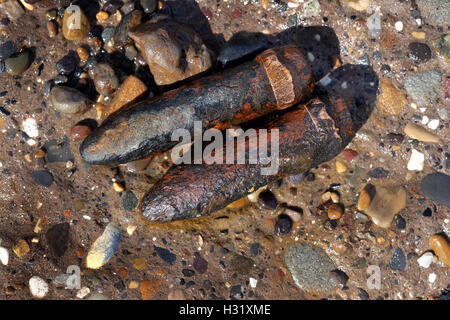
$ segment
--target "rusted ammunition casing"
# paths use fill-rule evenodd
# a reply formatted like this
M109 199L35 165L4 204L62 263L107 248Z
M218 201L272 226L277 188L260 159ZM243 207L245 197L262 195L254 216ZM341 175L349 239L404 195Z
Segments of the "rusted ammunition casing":
M202 121L203 129L212 128L223 129L296 104L312 90L313 86L311 68L301 49L291 45L265 51L253 60L223 72L202 78L180 88L169 91L158 97L135 105L112 115L83 141L80 151L83 158L86 162L93 164L114 165L138 159L158 151L166 151L178 143L170 138L174 129L186 129L193 133L194 121Z
M358 107L353 99L333 98L323 97L322 101L315 98L305 105L292 108L277 119L269 123L266 129L279 129L279 170L277 175L262 175L260 169L268 165L254 164L208 164L194 165L184 164L171 168L162 179L157 183L153 187L143 199L141 205L141 213L147 220L162 222L196 217L208 214L222 208L248 194L250 190L255 190L283 176L302 173L338 155L351 140L357 131L367 119L371 112L371 107L364 105ZM252 148L259 147L248 143L246 149L247 156ZM272 147L268 139L268 150Z

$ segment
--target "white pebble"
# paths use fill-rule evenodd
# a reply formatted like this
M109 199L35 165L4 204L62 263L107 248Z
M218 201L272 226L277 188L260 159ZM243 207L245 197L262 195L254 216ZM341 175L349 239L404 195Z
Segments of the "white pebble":
M414 149L412 149L412 151L410 159L407 166L408 170L413 171L422 171L424 166L424 154Z
M423 115L422 121L421 121L423 125L425 125L429 122L429 118L425 115L424 117Z
M428 279L430 283L434 283L437 277L435 273L431 273L428 278Z
M77 298L82 299L88 295L90 293L90 289L88 287L84 287L77 291L77 295L76 293Z
M402 21L397 21L395 24L395 29L400 32L403 30L403 25Z
M427 252L425 253L417 259L417 261L420 266L424 268L428 268L430 266L433 261L434 256L431 252Z
M249 279L250 285L252 288L256 288L258 280L251 277Z
M439 124L439 120L438 119L434 119L430 121L429 121L427 125L430 129L435 130L438 128Z
M28 118L22 122L23 131L30 137L33 138L37 137L39 134L39 130L38 132L36 120L32 118Z
M32 295L37 298L42 298L46 296L48 292L48 284L41 278L37 276L33 276L29 281L29 288Z
M9 254L8 249L4 248L5 247L0 247L0 261L3 265L7 265L9 261Z

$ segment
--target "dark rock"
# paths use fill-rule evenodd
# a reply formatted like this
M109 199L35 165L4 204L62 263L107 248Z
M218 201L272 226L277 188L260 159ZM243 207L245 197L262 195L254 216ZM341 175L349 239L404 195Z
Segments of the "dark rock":
M144 13L149 14L153 12L157 9L158 1L156 0L140 0L140 4L144 11Z
M71 151L69 141L66 136L62 143L58 143L56 140L50 140L44 144L43 148L46 152L45 157L46 162L51 163L58 162L62 162L73 161L74 157Z
M30 51L28 50L24 50L24 51L14 54L10 57L4 61L5 65L5 71L10 74L15 75L20 75L26 71L29 67L31 65L32 59L32 55Z
M404 218L400 215L398 213L395 217L395 221L396 227L398 230L405 230L406 228L406 222Z
M61 113L70 114L82 113L87 109L90 102L88 98L83 94L79 91L75 89L70 87L62 86L58 85L52 87L50 93L49 98L54 108Z
M360 300L369 300L370 296L369 295L364 289L360 288L358 288L358 296Z
M37 171L32 171L31 174L32 179L38 184L42 186L47 187L51 186L53 182L54 181L53 176L49 171L45 170L39 170Z
M287 234L291 231L293 223L292 219L287 215L285 214L280 214L278 217L277 222L275 226L275 230L277 235L282 235Z
M135 10L127 14L123 18L115 30L114 39L114 45L117 47L124 47L127 45L132 44L132 40L128 34L129 30L141 24L143 15L141 11Z
M258 198L258 202L263 209L271 210L275 210L277 206L277 200L273 193L269 190L265 190L261 192L260 191Z
M47 231L46 236L47 242L52 252L58 257L63 256L66 251L68 247L70 226L66 221L65 223L58 224L54 226Z
M4 60L10 57L14 54L18 52L18 49L16 45L13 41L6 41L8 42L4 42L0 47L0 59L2 59Z
M249 273L253 267L254 261L251 259L241 255L235 255L231 260L231 266L242 275L245 275Z
M194 254L194 258L193 265L194 269L200 274L202 274L206 272L208 268L208 262L204 259L202 257L199 252L195 252Z
M388 176L389 175L389 171L385 170L384 168L378 167L374 169L369 171L368 174L369 177L372 178L384 178Z
M123 6L123 2L119 0L108 0L103 7L103 10L109 13L109 14L113 14L119 9Z
M173 265L176 260L176 255L172 253L168 250L164 248L160 247L154 246L154 248L158 256L170 265Z
M340 284L343 288L346 285L349 279L348 275L344 272L340 270L336 269L334 270L332 270L331 273L332 279L334 279L336 283Z
M450 176L442 173L433 173L426 176L422 179L421 185L421 189L424 194L431 199L441 205L445 206L450 207Z
M123 208L128 211L130 211L134 210L137 206L139 202L138 198L136 196L133 192L129 191L128 190L125 194L125 195L123 198Z
M432 210L430 208L426 208L424 212L423 211L423 216L427 217L431 217L432 215Z
M417 62L425 62L431 59L431 50L429 46L427 44L423 43L416 42L412 42L409 46L409 51L408 56L412 59Z
M183 268L182 273L185 277L191 277L195 275L195 271L190 269L184 269Z
M114 27L106 27L103 31L102 30L101 37L104 43L106 43L112 40L113 40L114 36L116 31Z
M250 246L250 252L251 256L255 257L256 256L261 252L260 245L259 243L252 243Z
M119 86L119 81L113 69L109 64L103 63L97 63L94 68L89 71L91 77L93 78L95 87L98 93L103 94L101 95L107 96L111 95Z
M389 264L391 269L393 270L397 270L402 271L406 268L406 258L404 254L402 249L398 247L396 247L392 256Z
M243 297L244 290L242 286L243 285L235 285L237 286L233 286L230 291L230 298L238 299L242 299L244 296Z
M401 134L393 133L389 133L387 136L388 139L390 143L397 144L401 144L403 142L404 138L405 137Z
M251 41L248 39L234 39L232 38L221 50L217 59L222 67L229 67L238 63L244 60L250 60L258 54L267 49L267 44L262 41Z
M75 70L77 65L76 58L72 55L70 54L65 56L56 63L56 68L59 74L63 75L67 75L72 74Z

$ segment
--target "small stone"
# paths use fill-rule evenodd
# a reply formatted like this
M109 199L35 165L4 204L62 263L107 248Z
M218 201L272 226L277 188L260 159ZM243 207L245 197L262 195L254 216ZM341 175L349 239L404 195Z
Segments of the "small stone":
M101 236L95 240L89 251L87 256L86 263L87 268L94 269L98 269L108 262L117 250L121 239L121 230L119 226L110 222L106 227Z
M67 75L72 74L75 70L76 66L76 62L74 57L72 57L74 56L70 54L65 56L60 60L56 63L56 68L59 74L62 75Z
M176 255L171 252L167 249L160 247L154 246L154 248L158 256L163 260L170 265L172 265L175 263L176 259Z
M437 143L441 143L441 139L436 135L428 131L424 128L418 125L411 122L405 126L404 131L406 135L413 139L417 139L417 140L422 142Z
M328 255L320 248L307 243L299 242L288 247L285 251L284 259L287 266L292 275L293 280L298 287L303 290L307 290L328 291L332 289L336 286L331 271L336 269Z
M133 261L133 266L136 270L140 270L141 271L146 269L147 267L147 263L145 259L143 258L135 258Z
M99 21L106 21L109 17L109 16L108 12L102 11L98 11L96 15L96 19Z
M310 0L306 2L303 7L303 15L305 18L314 17L318 16L320 14L321 8L320 4L318 0Z
M395 29L399 32L401 32L403 29L403 22L401 21L397 21L394 26L395 26Z
M21 125L22 130L26 133L28 137L34 138L38 137L39 133L37 125L36 120L32 118L28 118L22 122L22 127Z
M431 264L433 261L434 257L433 253L429 252L426 252L418 258L417 261L420 267L427 268L429 268Z
M408 93L417 104L418 106L422 106L431 105L439 94L441 82L441 75L438 71L434 70L427 70L429 71L419 72L415 73L408 76L405 82L405 87Z
M31 293L33 297L41 299L42 298L43 298L47 295L49 288L48 289L48 284L41 278L37 276L33 276L29 281L29 288Z
M437 275L435 273L431 273L431 275L430 273L428 279L430 283L434 283L437 278Z
M438 128L439 124L439 119L433 119L429 121L427 125L430 129L435 130Z
M406 268L406 258L404 254L402 249L397 247L397 249L396 247L392 256L389 264L391 269L393 270L397 270L402 271Z
M435 234L429 238L429 244L431 248L436 255L439 259L441 261L447 266L450 266L450 244L446 236L445 235Z
M358 288L358 296L359 300L369 300L370 297L368 293L364 289L360 288Z
M370 178L377 179L384 178L388 176L389 175L389 171L381 167L378 167L374 169L368 171L368 175Z
M170 291L168 295L168 300L186 300L186 298L183 291L180 289L174 289Z
M380 36L382 32L381 25L381 13L379 8L376 8L374 13L370 16L368 17L366 21L366 25L368 29L368 35L372 37L376 37Z
M429 46L427 44L418 42L414 42L410 43L408 48L409 50L408 56L416 62L417 62L421 63L426 62L431 59L431 50Z
M372 0L342 0L341 2L345 5L355 10L360 11L365 11L369 6L372 2Z
M157 85L161 86L171 84L185 79L205 71L209 69L212 65L212 56L208 48L204 45L200 36L194 31L184 26L165 16L159 16L134 28L129 34L145 59ZM164 55L157 54L165 51Z
M52 20L49 20L46 25L48 33L50 38L54 38L58 33L58 26L56 21Z
M407 166L408 170L413 171L422 171L424 166L424 158L425 160L424 154L414 149L412 149L412 151L410 159Z
M108 43L109 41L113 40L115 32L115 28L113 27L105 27L101 34L101 37L104 43Z
M391 116L400 114L403 109L407 104L407 100L405 96L394 86L390 80L386 78L382 78L380 82L380 94L378 95L376 105L379 112L384 115Z
M14 41L7 41L0 45L0 59L4 60L7 59L19 51Z
M120 183L116 181L113 184L113 189L117 192L123 192L125 190L124 186Z
M433 173L424 177L421 182L421 189L424 194L431 199L441 205L445 206L450 207L450 176L442 173Z
M130 74L120 86L115 95L108 108L107 112L105 116L109 115L114 112L118 110L122 107L130 103L135 101L139 98L143 96L147 91L147 87L141 80L134 76Z
M358 198L357 206L358 210L362 211L369 207L370 204L375 195L376 190L375 188L372 184L368 184L364 186L364 187L361 191Z
M31 174L32 179L39 185L40 185L47 188L51 186L52 185L54 180L53 177L53 176L49 171L45 170L39 170L35 171L32 171Z
M78 49L77 47L77 51L78 57L79 57L81 61L86 61L88 60L90 56L88 50L83 47L79 47Z
M63 142L59 143L55 140L50 140L45 143L43 147L46 151L44 155L46 162L50 163L59 162L66 162L75 160L72 153L71 154L70 146L69 142L65 138ZM41 156L42 154L38 155Z
M52 252L58 257L62 257L68 248L68 244L70 236L69 231L70 231L70 227L69 223L65 222L65 223L58 224L54 226L47 231L46 236L47 242Z
M194 269L200 274L202 274L206 272L208 268L208 262L201 256L199 252L195 252L194 254L194 258L193 265Z
M158 1L156 0L140 0L140 4L146 14L149 14L153 12L157 9Z
M405 190L403 187L385 186L377 186L376 185L374 195L369 205L364 211L372 220L377 226L384 228L389 228L393 219L397 213L401 211L406 205L406 199L407 195Z
M421 40L425 39L426 35L425 32L412 32L411 35L415 38Z
M160 287L162 283L162 280L156 280L153 279L149 280L145 280L141 282L140 286L140 290L142 297L143 300L149 300L155 296L160 290Z
M114 38L113 36L114 41L114 45L118 47L124 47L133 43L132 39L130 38L130 34L131 30L139 25L141 25L143 14L140 10L134 10L123 17L119 24L115 29ZM162 50L158 52L163 52Z
M275 231L277 235L282 235L289 234L292 228L293 224L293 222L289 215L284 214L280 214L275 225Z
M55 9L50 9L48 10L47 10L45 14L46 18L48 21L55 20L58 18L58 11Z
M89 21L84 13L78 5L71 5L65 9L62 24L63 34L66 39L71 41L76 40L82 40L88 35L90 30L91 30L91 26Z
M242 60L248 58L255 56L267 48L266 42L257 40L253 41L248 41L248 39L232 38L222 47L217 60L223 68L231 66L236 64Z
M260 191L258 198L258 202L261 207L262 208L268 210L275 210L277 206L277 200L273 193L269 190L265 190L261 192Z
M345 149L342 153L346 160L349 164L353 163L358 155L358 152L352 149Z
M51 90L49 98L54 108L58 111L67 114L75 114L84 112L88 107L90 103L89 99L83 94L77 90L73 88L57 85L59 86L54 86Z
M108 96L112 94L119 86L119 82L117 77L112 67L105 63L97 63L94 68L90 70L90 74L94 81L95 87L98 92L104 96Z
M86 297L90 292L90 289L88 287L85 287L81 288L81 289L77 291L76 296L77 298L82 299Z
M4 266L8 265L9 261L9 253L8 249L4 248L5 247L0 247L0 261Z
M332 203L334 204L331 204L327 211L328 218L331 220L337 220L341 218L344 212L342 205L336 203Z
M396 227L398 230L405 230L406 228L406 221L401 215L397 214L395 217L395 221Z
M331 275L333 280L342 287L346 286L347 283L349 279L348 275L344 272L340 270L336 269L331 271Z
M347 169L347 167L342 162L338 161L337 160L335 164L336 166L336 170L338 173L342 173L346 171Z
M123 198L123 208L128 211L130 211L134 210L137 206L139 202L138 198L136 196L133 192L129 191L128 190L125 194L125 195Z
M70 135L72 140L77 141L84 140L92 131L92 130L89 126L85 125L76 125L70 129Z
M10 74L15 75L20 75L26 71L29 67L30 66L32 61L32 57L31 53L27 50L15 54L5 60L5 71Z

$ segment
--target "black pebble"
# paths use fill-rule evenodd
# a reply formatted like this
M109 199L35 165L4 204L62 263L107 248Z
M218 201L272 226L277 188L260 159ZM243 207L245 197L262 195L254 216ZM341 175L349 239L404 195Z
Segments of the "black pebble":
M129 191L128 190L125 194L125 195L123 198L123 206L126 211L131 211L135 209L137 207L138 203L138 199L133 192Z
M47 187L51 186L53 182L54 181L53 176L49 171L45 170L39 170L37 171L32 171L31 174L32 179L38 184L42 186Z
M287 215L285 214L280 214L278 217L278 218L277 222L275 226L276 234L278 235L282 235L287 234L291 231L293 223L292 219Z
M395 217L395 221L396 227L398 230L405 230L406 226L406 222L404 218L400 215L398 213Z
M176 260L176 255L172 253L168 250L167 249L155 246L154 247L154 248L158 256L166 262L171 265L173 265Z
M389 264L391 269L393 270L397 270L401 271L405 269L406 267L406 258L402 249L398 247L397 248L396 247L392 256Z
M271 210L275 210L277 206L277 200L273 193L269 190L265 190L260 193L258 197L258 201L260 205L263 209Z
M415 61L421 63L421 62L425 62L431 59L431 50L428 45L423 43L417 42L411 42L409 46L409 51L408 56Z
M384 178L388 176L389 173L390 172L381 167L378 167L374 169L369 171L368 174L369 177L374 178Z
M336 269L331 271L331 275L334 280L343 287L346 285L349 279L348 275L344 272L340 270Z
M56 63L56 68L59 74L64 75L68 75L74 72L76 68L76 63L75 58L71 55L66 55L60 60Z
M423 211L423 216L428 217L432 216L432 210L430 208L426 208L424 212Z
M17 52L18 52L18 49L16 45L13 41L8 41L0 45L0 59L2 59L4 60L10 57Z
M46 234L46 238L49 246L52 252L58 257L63 256L66 251L68 247L69 235L70 225L66 222L64 223L58 224L49 229Z
M191 277L195 275L195 271L190 269L184 269L183 268L182 273L185 277Z

